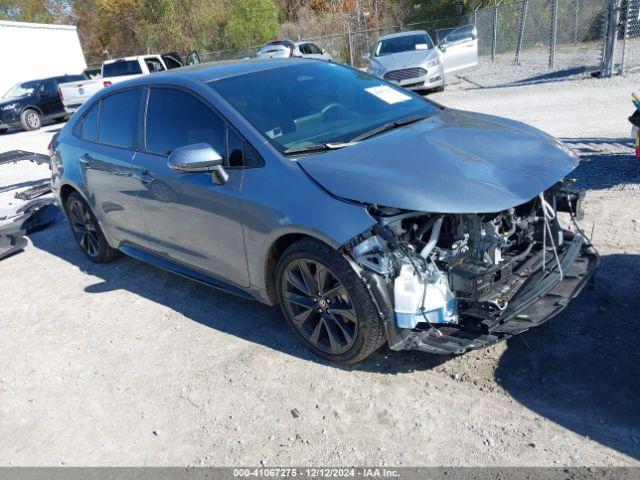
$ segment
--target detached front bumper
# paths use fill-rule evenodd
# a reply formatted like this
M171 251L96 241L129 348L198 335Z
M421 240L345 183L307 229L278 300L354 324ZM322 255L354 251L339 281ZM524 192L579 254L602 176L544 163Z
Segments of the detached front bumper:
M392 298L388 287L380 276L367 272L367 283L384 317L390 348L394 350L419 350L431 353L444 354L458 354L490 345L543 323L560 313L572 299L577 297L592 277L600 261L598 253L579 233L565 243L560 259L563 275L557 270L542 272L541 268L533 272L513 297L504 311L494 317L473 320L467 319L459 325L447 325L431 331L398 328L394 319ZM539 259L535 257L530 260L531 265Z

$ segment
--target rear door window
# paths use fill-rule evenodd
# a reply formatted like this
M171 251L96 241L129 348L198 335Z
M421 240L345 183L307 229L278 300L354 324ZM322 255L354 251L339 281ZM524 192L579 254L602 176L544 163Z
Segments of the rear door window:
M56 83L52 80L45 80L41 85L40 90L43 95L47 97L56 96L57 94L57 87Z
M147 109L146 126L146 151L153 153L167 155L176 148L197 143L207 143L224 156L224 125L222 119L209 107L194 96L182 90L160 87L153 87L150 91Z
M141 96L141 89L136 88L116 93L103 98L99 121L98 134L98 141L105 144L133 149L136 145L139 103Z

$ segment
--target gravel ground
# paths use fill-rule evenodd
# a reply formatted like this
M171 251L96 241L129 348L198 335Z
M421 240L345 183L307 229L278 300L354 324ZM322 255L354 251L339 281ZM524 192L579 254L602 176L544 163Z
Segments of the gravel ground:
M347 369L323 362L299 346L277 310L221 293L125 257L107 265L91 265L74 245L67 224L61 223L31 236L27 251L0 262L3 322L0 344L0 465L281 465L608 466L640 465L640 388L638 338L640 239L637 213L640 209L640 169L630 147L628 117L632 108L629 97L637 78L610 80L577 80L483 89L464 81L433 97L443 104L521 119L564 139L581 153L584 160L575 173L578 184L589 189L584 224L602 255L602 264L594 284L553 321L497 346L454 358L382 350L360 365ZM44 151L54 125L41 131L0 136L0 151L16 148Z

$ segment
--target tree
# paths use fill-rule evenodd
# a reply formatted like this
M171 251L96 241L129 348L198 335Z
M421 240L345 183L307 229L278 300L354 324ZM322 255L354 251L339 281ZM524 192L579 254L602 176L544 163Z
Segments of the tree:
M272 0L235 0L232 6L230 13L229 20L226 27L226 35L229 47L233 48L257 45L273 38L277 34L279 26L278 17L278 11Z
M57 19L57 15L60 15L63 10L60 8L62 1L46 0L0 0L0 19L37 23L54 23Z

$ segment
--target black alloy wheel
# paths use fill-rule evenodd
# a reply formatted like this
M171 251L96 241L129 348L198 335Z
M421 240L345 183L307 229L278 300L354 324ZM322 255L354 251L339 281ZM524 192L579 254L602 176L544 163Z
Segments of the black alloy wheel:
M299 334L314 347L323 352L333 355L340 355L352 348L356 341L358 332L358 320L355 308L347 290L336 276L328 267L317 261L305 257L292 260L285 268L281 288L286 310Z
M109 246L96 218L84 200L77 192L72 192L66 200L65 204L65 208L74 237L84 254L91 260L98 263L105 263L110 261L119 255L119 251Z
M100 248L100 244L98 236L97 223L93 220L92 216L83 202L77 199L70 199L68 206L68 211L70 223L75 237L79 245L88 256L93 258L97 257Z

